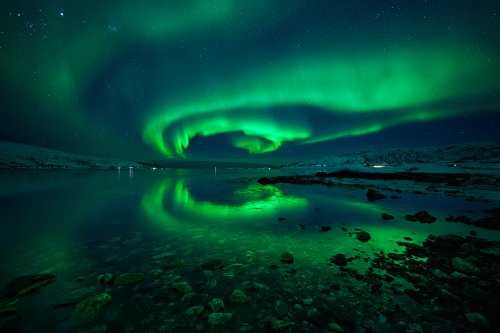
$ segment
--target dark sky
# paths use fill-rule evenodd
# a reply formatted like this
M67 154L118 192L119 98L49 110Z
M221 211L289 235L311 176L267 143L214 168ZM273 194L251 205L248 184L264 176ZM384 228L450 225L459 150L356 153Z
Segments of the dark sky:
M327 1L279 0L93 1L34 1L13 1L3 4L0 22L0 140L37 145L79 154L124 158L208 160L293 161L358 150L403 146L414 147L477 141L498 141L500 113L500 1Z

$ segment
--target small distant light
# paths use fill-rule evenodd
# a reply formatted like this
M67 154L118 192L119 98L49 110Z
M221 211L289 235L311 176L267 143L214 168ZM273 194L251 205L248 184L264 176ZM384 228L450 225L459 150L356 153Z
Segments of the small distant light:
M133 167L129 167L129 169L133 169Z
M456 167L456 164L453 165Z
M64 13L62 12L60 12L60 16L63 17L64 17Z

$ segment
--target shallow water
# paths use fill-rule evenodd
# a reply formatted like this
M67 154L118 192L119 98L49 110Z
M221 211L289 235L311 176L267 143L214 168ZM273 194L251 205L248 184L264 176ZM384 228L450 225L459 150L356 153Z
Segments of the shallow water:
M347 257L362 256L348 265L363 272L371 262L360 259L373 257L375 253L403 251L396 243L410 237L419 244L430 234L453 234L467 236L472 229L482 238L500 241L500 232L444 221L447 215L464 215L475 218L482 216L482 209L498 206L499 202L466 201L462 198L404 193L396 200L386 199L368 203L364 190L332 186L282 184L263 186L255 181L262 176L290 175L297 172L288 170L228 170L184 169L163 170L79 171L9 171L0 173L0 210L2 214L2 231L0 235L0 289L17 276L30 274L51 273L59 276L57 281L42 289L40 293L23 299L18 313L24 317L18 328L29 327L50 331L62 323L75 324L69 320L74 307L53 310L54 304L80 301L96 292L107 292L115 298L124 301L136 292L154 294L159 282L164 284L185 280L192 285L207 285L196 292L202 297L201 306L215 297L226 298L247 279L266 289L286 274L278 257L284 252L291 252L295 258L294 264L285 267L297 269L297 283L312 285L337 273L337 267L327 265L331 256L342 252ZM146 274L146 280L133 287L100 286L96 276L107 272L118 274L138 271ZM163 272L158 278L147 275L159 265L151 257L167 252L162 264L183 258L187 264L179 269ZM174 299L157 304L166 314L149 325L183 321ZM211 259L221 259L227 268L232 264L246 264L243 268L230 268L213 276L196 269ZM425 210L439 219L431 225L406 221L403 216ZM373 238L364 244L355 238L356 228L368 231ZM113 302L101 322L116 321L109 316L119 309L119 302ZM385 221L381 219L382 212L392 214L396 219ZM207 327L206 319L191 320L190 326L201 322ZM324 225L333 227L328 233L317 231ZM281 269L269 271L269 265L278 265ZM80 283L73 282L78 277L84 277ZM299 229L298 224L306 225L306 229ZM297 301L306 296L298 293Z

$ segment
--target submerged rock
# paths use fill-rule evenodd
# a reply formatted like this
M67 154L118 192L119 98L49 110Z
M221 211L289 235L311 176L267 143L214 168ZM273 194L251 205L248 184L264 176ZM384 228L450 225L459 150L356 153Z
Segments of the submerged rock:
M249 299L247 295L241 290L234 290L230 297L230 301L234 303L244 303L248 301L249 301Z
M389 214L383 213L381 216L382 219L385 220L394 219L394 216L393 216Z
M292 254L290 253L283 253L280 257L280 259L279 260L284 263L292 263L294 262L294 258Z
M4 317L11 316L15 315L18 311L19 299L15 299L13 300L12 300L0 303L0 317Z
M39 288L50 283L55 281L57 278L57 276L50 274L41 274L37 275L27 275L19 277L10 282L2 291L1 295L5 297L10 298L20 297L35 293Z
M368 189L366 195L369 201L373 202L374 201L386 198L388 197L382 194L381 194L374 189Z
M163 267L166 269L175 268L184 265L185 263L183 259L176 259L176 260L170 263Z
M419 212L414 215L414 216L416 219L418 221L422 223L432 223L436 221L436 218L432 216L426 211L419 211Z
M224 325L228 323L232 320L233 314L231 313L211 313L208 317L208 322L210 326L219 326Z
M90 322L96 319L100 315L101 309L111 302L112 298L109 294L104 293L99 295L95 295L87 298L78 304L74 312L73 313L73 317L77 320L84 323Z
M116 279L114 283L119 286L121 286L135 284L144 280L144 274L140 273L126 273L121 275Z
M457 257L453 257L450 262L452 267L457 271L467 275L477 275L481 273L481 270L478 268L473 266L472 264L465 260L461 258Z
M343 254L336 254L330 258L330 261L336 265L341 266L346 266L347 264L347 260L346 262L345 255Z
M208 303L208 305L212 312L217 313L219 313L223 311L225 307L224 303L223 302L220 298L215 298Z
M186 282L179 282L181 283L176 283L172 284L172 290L175 290L182 294L187 294L192 292L193 291L189 284Z
M203 264L202 263L202 268L206 270L215 270L220 269L224 266L223 265L221 260L214 260L207 262Z
M111 283L115 278L115 275L110 273L107 273L99 275L98 280L100 283L107 284Z
M356 237L359 240L365 242L369 240L370 238L371 240L371 236L368 232L364 231L362 231L358 233Z

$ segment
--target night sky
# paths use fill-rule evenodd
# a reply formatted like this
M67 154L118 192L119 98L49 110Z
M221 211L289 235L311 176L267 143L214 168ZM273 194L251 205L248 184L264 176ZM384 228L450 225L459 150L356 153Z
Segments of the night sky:
M0 140L31 144L78 154L121 158L254 161L287 162L352 151L390 147L416 147L476 141L499 141L500 112L500 1L360 1L236 0L52 1L34 1L10 1L2 4L0 24Z

